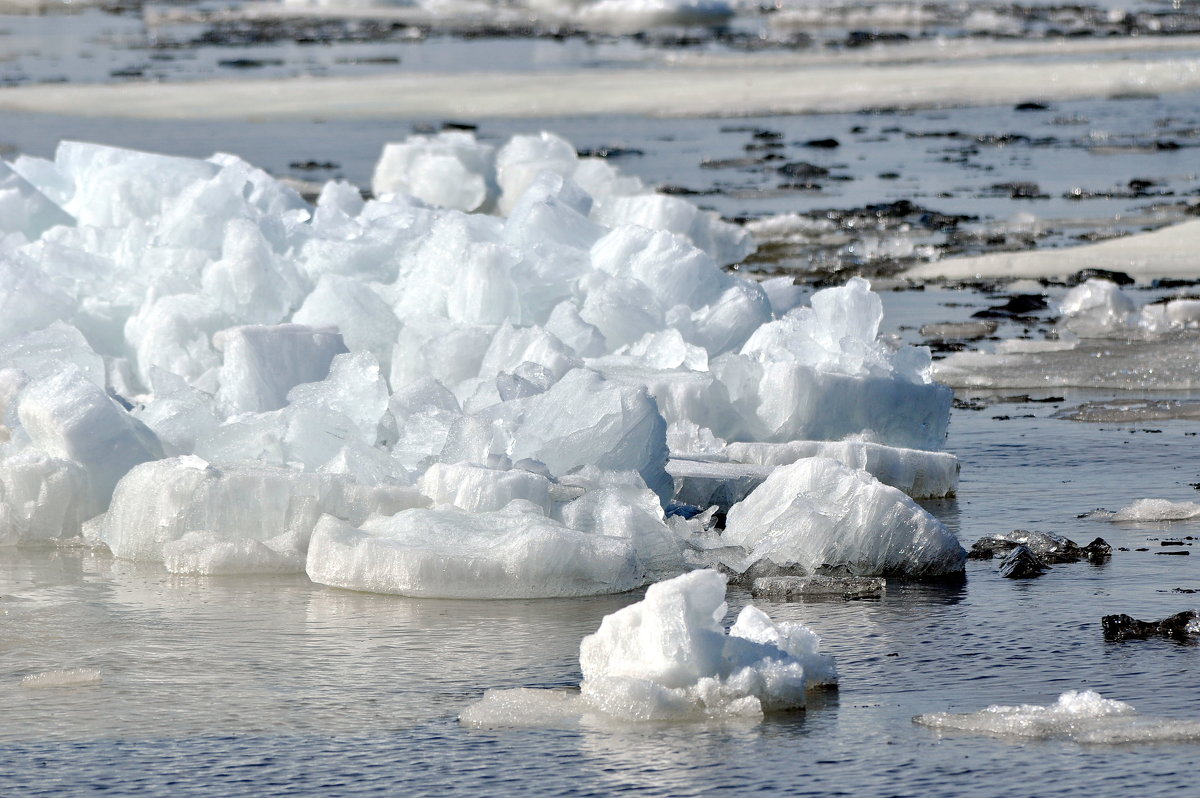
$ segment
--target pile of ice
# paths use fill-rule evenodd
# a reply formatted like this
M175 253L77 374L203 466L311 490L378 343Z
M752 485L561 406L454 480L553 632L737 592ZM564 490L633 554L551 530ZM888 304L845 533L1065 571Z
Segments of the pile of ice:
M465 207L493 202L505 215L471 214L394 192L369 201L348 183L327 183L313 207L272 177L231 155L195 160L64 141L52 161L20 156L0 178L0 515L0 544L87 536L122 557L159 562L174 571L203 574L305 571L315 580L348 588L420 595L533 596L622 591L683 570L699 524L664 515L677 490L667 466L670 456L715 453L767 465L827 451L797 442L851 440L872 447L873 458L841 457L915 487L935 466L890 467L916 460L895 447L940 449L949 417L950 391L932 382L928 350L889 346L878 338L882 304L863 279L817 293L806 308L793 285L752 282L722 271L712 254L742 251L741 233L681 200L655 196L554 136L516 137L492 156L464 137L443 137L396 166L406 189ZM893 502L870 490L857 500Z
M1183 329L1194 329L1200 327L1200 300L1187 298L1169 299L1139 306L1136 301L1110 280L1092 279L1071 289L1061 301L1062 325L1068 330L1082 337L1126 337L1137 334L1155 336Z
M467 708L459 717L463 723L477 727L550 724L591 716L640 721L687 720L736 716L759 717L764 713L804 708L809 690L837 685L834 658L820 652L819 638L802 624L792 622L774 623L766 614L750 605L743 609L728 631L721 625L727 611L724 576L712 570L698 570L649 587L644 600L605 617L598 631L581 641L580 661L583 677L579 696L539 690L488 690L483 699Z
M1102 697L1094 691L1067 691L1053 705L990 706L978 712L969 714L934 713L915 717L913 722L933 728L1027 738L1064 738L1084 743L1107 744L1123 744L1145 742L1174 742L1200 740L1200 722L1163 719L1138 716L1131 704Z

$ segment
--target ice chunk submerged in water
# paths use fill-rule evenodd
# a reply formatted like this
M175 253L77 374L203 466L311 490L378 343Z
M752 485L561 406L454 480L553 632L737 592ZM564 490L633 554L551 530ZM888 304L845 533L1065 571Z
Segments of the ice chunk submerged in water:
M1052 705L990 706L979 712L968 714L935 713L916 716L914 722L940 730L949 730L1028 738L1064 738L1083 743L1104 744L1123 744L1145 742L1179 742L1200 740L1200 722L1138 716L1131 704L1104 698L1094 691L1067 691Z
M759 561L798 568L809 575L831 569L859 576L896 576L931 578L962 573L967 554L947 527L899 491L877 481L867 473L825 458L809 458L777 469L743 501L731 508L722 541L743 547L749 553L744 561L727 564L740 573Z
M837 685L834 658L820 652L819 638L801 623L775 622L752 605L744 608L728 631L721 625L728 608L724 601L725 577L712 570L700 570L650 586L643 600L604 618L599 629L580 643L580 664L583 676L579 698L551 691L489 691L482 700L464 710L459 720L473 726L529 725L538 722L559 723L572 716L641 721L674 721L729 717L760 717L763 713L804 708L809 690Z

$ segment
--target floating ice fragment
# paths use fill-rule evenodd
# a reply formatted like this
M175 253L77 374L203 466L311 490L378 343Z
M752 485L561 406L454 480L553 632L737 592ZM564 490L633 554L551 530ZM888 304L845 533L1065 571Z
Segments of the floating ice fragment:
M681 719L725 715L758 715L763 712L804 707L809 688L837 683L832 657L819 653L819 642L813 633L798 623L773 624L762 612L750 606L744 609L728 633L719 624L726 611L724 597L725 577L703 569L651 586L643 601L605 617L598 631L581 642L582 695L591 705L608 714L635 720Z
M1121 744L1145 742L1179 742L1200 740L1200 722L1140 717L1128 703L1103 698L1095 691L1067 691L1053 705L990 706L979 712L968 714L935 713L916 716L914 722L940 730L952 730L1027 738L1064 738L1083 743L1100 744Z
M805 708L808 690L837 685L834 658L820 652L820 641L813 632L797 622L776 623L755 607L745 607L730 630L723 629L725 577L714 571L702 569L650 586L643 600L605 617L597 632L584 638L579 649L583 680L579 696L559 691L489 690L482 700L463 710L459 722L474 726L570 726L584 718L590 722L635 721L684 721L734 717L759 718L763 713Z
M1117 522L1164 522L1190 520L1200 517L1200 503L1184 501L1174 502L1164 499L1144 498L1122 508L1111 516L1111 520Z
M55 670L33 674L23 677L20 682L20 687L32 689L68 687L93 686L101 683L102 678L100 669L78 668L77 669Z

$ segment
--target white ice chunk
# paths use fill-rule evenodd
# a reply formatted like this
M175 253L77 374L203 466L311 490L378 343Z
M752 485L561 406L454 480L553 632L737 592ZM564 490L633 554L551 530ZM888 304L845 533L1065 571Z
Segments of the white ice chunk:
M1136 323L1136 303L1119 289L1116 284L1108 280L1092 279L1071 289L1060 303L1064 326L1076 334L1089 337L1096 337L1111 333L1128 332Z
M795 441L780 443L735 442L727 445L722 453L734 462L772 466L788 465L806 457L823 457L836 460L852 468L865 470L882 483L897 488L913 498L940 498L953 495L957 492L960 465L957 457L950 453L893 447L862 440L839 441Z
M63 208L82 224L100 227L117 227L157 215L185 189L198 182L212 179L221 170L218 165L200 160L155 154L81 142L63 141L58 145L54 162L57 169L72 186L72 191Z
M567 140L545 131L537 135L520 135L512 137L496 154L496 180L502 192L499 202L501 212L507 214L525 191L544 169L565 177L574 171L578 158L574 147Z
M531 598L589 595L624 592L645 583L646 575L628 539L577 532L545 516L537 506L518 499L497 512L471 513L451 507L428 510L410 510L369 520L359 529L328 516L320 522L310 541L306 571L315 583L369 592L444 598Z
M570 372L546 392L527 399L520 421L513 433L509 455L515 460L529 458L545 463L553 474L561 476L580 466L590 465L613 471L635 470L660 497L669 498L673 487L664 467L667 459L666 425L654 401L643 388L635 388L608 381L591 371L578 369Z
M398 337L401 325L389 304L367 282L338 275L326 274L321 276L315 288L292 318L292 322L316 328L334 328L340 331L348 348L352 351L363 350L371 351L384 365L390 361L392 348Z
M91 496L93 513L104 510L118 481L134 466L163 457L161 444L153 432L130 414L75 368L56 375L32 382L21 396L18 411L21 423L34 445L53 457L76 461L86 470Z
M493 147L476 141L472 133L460 131L446 131L434 136L411 136L402 143L391 143L386 145L376 166L372 180L372 191L377 197L399 192L411 195L431 204L468 212L484 209L494 200L498 191L491 181L494 157Z
M0 340L0 367L9 367L19 369L33 379L52 376L74 367L97 386L104 387L106 383L103 358L94 351L78 329L63 321L56 321L48 327L7 340Z
M807 458L777 469L754 492L730 509L722 541L744 547L749 553L746 565L764 559L779 565L796 565L811 575L823 566L844 567L853 575L868 576L938 577L961 573L967 555L953 534L943 524L894 487L884 485L867 473L826 458Z
M541 508L543 513L548 514L551 508L550 481L544 476L519 469L502 470L462 462L454 464L434 463L418 481L418 489L433 501L434 505L451 505L467 512L490 512L502 509L515 499L522 499Z
M261 412L283 407L289 390L302 383L322 381L327 376L334 356L347 352L339 332L317 330L295 323L270 326L245 326L230 328L216 334L212 343L223 352L224 360L220 370L220 400L230 412Z
M101 526L100 537L117 557L161 563L167 556L186 572L234 572L265 567L273 572L280 562L244 540L260 542L281 555L291 555L291 571L303 570L303 557L312 530L323 513L358 524L373 513L387 513L426 505L429 501L410 488L398 486L365 487L338 475L305 473L262 465L238 464L219 468L196 456L188 456L147 463L129 472L115 490L111 506ZM204 533L176 547L166 547L191 533Z
M1165 499L1145 498L1138 500L1119 510L1112 516L1111 520L1121 522L1164 522L1186 520L1200 518L1200 503L1184 501L1180 502L1173 502Z
M328 376L322 381L297 385L289 391L287 398L290 405L297 407L308 407L340 413L352 421L366 444L373 446L377 442L380 425L389 403L387 386L380 372L380 366L374 356L366 351L335 355L330 364Z
M27 240L35 240L46 230L57 225L74 225L73 218L4 162L0 162L0 233L21 233Z
M0 546L79 536L82 523L98 508L90 501L87 476L83 467L73 461L50 457L37 449L28 448L0 461Z
M635 720L665 720L730 715L757 716L765 712L805 707L808 688L837 683L832 658L819 653L817 637L799 623L773 623L759 609L747 607L727 634L720 624L728 609L724 601L725 577L715 571L701 570L650 586L644 600L605 617L598 631L581 642L582 695L589 704L610 715Z

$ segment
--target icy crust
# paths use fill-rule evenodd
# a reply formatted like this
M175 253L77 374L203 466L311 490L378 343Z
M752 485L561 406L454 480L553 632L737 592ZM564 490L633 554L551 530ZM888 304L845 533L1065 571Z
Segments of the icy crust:
M1179 742L1200 740L1200 722L1163 719L1138 716L1130 704L1102 697L1094 691L1066 691L1051 705L990 706L979 712L968 714L935 713L916 716L913 722L940 730L951 730L1025 738L1064 738L1083 743L1100 744L1123 744L1145 742Z
M596 633L583 638L580 648L580 664L583 676L579 695L550 690L491 690L461 713L459 722L476 727L556 725L585 721L688 721L732 717L759 718L765 713L805 708L808 690L837 685L834 657L821 653L819 637L799 622L774 622L758 608L746 606L728 631L721 625L728 608L724 601L726 577L712 570L699 570L650 586L643 600L605 617Z
M898 490L882 484L867 473L826 458L808 458L776 469L755 491L730 509L722 541L746 549L746 559L724 563L740 574L759 561L797 568L810 575L830 568L857 576L903 576L911 578L936 578L962 573L967 553L947 527Z
M14 204L0 250L0 340L0 543L16 545L87 534L122 557L163 563L170 571L201 574L298 572L338 586L420 595L543 596L626 590L686 569L682 550L702 523L663 515L676 490L666 466L671 453L720 452L727 444L855 439L934 450L945 438L950 392L931 382L929 351L880 342L881 303L863 279L819 292L803 308L795 285L746 281L717 266L749 251L745 233L677 198L661 197L552 134L514 137L494 152L465 135L410 140L381 159L374 200L345 183L329 182L313 206L260 170L228 154L200 161L65 141L52 161L20 156L1 175L0 202Z

